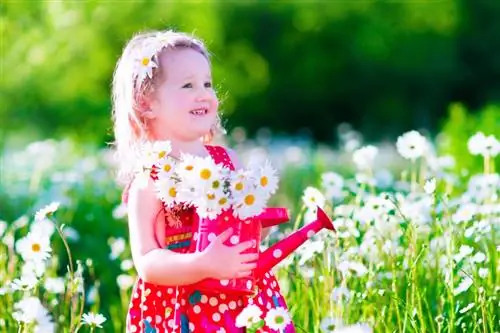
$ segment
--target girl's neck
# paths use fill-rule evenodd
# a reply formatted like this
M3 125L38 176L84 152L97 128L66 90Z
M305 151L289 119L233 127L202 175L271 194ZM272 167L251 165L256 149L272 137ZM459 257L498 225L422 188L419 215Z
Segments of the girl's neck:
M190 141L174 140L171 139L170 141L172 145L172 151L170 155L175 158L180 158L182 153L187 154L203 157L210 156L205 146L201 140Z

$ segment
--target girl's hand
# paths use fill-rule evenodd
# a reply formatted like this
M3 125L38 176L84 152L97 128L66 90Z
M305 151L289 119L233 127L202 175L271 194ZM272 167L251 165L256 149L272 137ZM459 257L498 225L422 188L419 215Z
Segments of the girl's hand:
M232 234L232 228L229 228L219 235L203 252L203 260L208 276L212 278L221 279L228 279L248 276L257 266L258 253L241 253L255 246L258 246L252 241L248 241L232 246L225 245L224 242L228 240Z

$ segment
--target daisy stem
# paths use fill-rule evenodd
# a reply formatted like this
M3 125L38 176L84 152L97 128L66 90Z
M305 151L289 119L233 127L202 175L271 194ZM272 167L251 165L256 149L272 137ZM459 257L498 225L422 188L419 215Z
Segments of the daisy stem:
M490 172L490 166L489 168L490 164L490 159L488 154L487 153L484 157L483 161L484 163L484 171L485 175L488 175Z
M65 247L66 251L68 255L69 266L71 274L73 275L74 271L72 260L71 252L68 244L60 227L57 223L54 222L55 227L59 234Z
M415 160L412 160L411 167L411 191L412 193L415 192L416 186L417 173L416 170L417 166L416 165Z
M422 187L425 183L426 177L426 161L423 157L421 160L419 174L419 182Z

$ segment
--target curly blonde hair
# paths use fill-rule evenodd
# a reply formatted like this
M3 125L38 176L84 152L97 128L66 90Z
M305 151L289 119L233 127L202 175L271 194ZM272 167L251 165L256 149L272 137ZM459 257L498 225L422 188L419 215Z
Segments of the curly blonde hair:
M143 81L139 81L136 71L135 64L138 52L154 43L157 45L154 56L158 58L161 53L171 49L178 49L187 48L195 50L203 55L210 61L207 49L202 41L184 33L168 30L139 33L128 41L118 61L114 72L112 84L112 113L117 163L118 163L118 179L120 183L127 184L132 180L135 166L140 152L140 148L146 141L150 141L146 119L142 116L145 98L154 92L155 87L159 84L164 76L164 70L158 63L158 67L153 69L151 77L147 76ZM216 124L202 140L206 143L210 143L216 135L225 133L218 115Z

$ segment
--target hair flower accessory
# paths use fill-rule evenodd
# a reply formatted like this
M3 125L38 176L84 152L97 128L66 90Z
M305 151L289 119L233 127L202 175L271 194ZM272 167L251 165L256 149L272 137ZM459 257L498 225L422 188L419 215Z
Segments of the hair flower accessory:
M157 55L157 47L153 44L146 47L138 52L135 58L134 69L135 77L137 77L137 84L139 88L147 76L152 80L153 74L153 69L158 67L157 58L156 53Z

